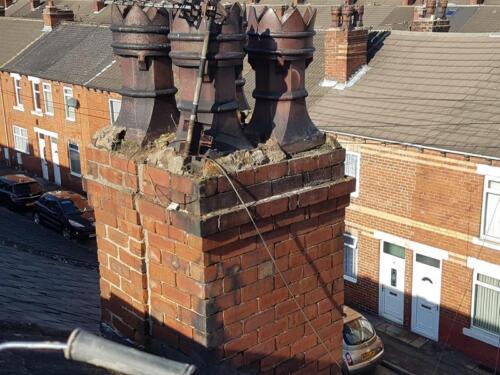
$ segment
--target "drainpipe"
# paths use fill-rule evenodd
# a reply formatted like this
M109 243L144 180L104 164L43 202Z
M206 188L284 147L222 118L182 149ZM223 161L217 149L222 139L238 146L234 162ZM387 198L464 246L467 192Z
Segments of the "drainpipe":
M6 110L4 99L3 85L2 78L3 78L0 74L0 90L1 100L2 110L4 125L5 139L6 143L6 147L10 148L9 142L7 125ZM9 160L7 160L7 162L10 166L10 150L9 152Z

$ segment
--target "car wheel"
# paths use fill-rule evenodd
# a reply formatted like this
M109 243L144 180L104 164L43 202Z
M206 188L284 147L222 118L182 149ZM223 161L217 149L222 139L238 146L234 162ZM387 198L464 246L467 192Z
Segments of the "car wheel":
M63 227L62 234L65 239L71 240L72 238L71 230L67 227L65 227L64 229Z
M40 225L41 221L40 223L40 217L38 213L36 211L33 215L33 222L38 225Z

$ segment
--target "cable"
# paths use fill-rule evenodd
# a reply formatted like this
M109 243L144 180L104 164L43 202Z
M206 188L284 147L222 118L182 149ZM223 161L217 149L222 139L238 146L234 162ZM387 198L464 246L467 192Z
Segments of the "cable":
M248 208L225 169L216 161L207 157L206 159L214 163L223 174L230 184L244 208L254 227L268 255L288 292L299 309L305 320L326 351L340 370L342 370L342 367L335 358L330 350L308 317L303 308L292 291L289 284L279 267L276 261L252 216Z

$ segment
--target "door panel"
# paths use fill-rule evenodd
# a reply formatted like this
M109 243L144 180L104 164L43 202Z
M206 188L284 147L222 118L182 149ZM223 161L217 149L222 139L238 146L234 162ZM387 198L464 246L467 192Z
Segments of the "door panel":
M437 341L439 334L440 288L441 290L441 261L437 259L420 254L415 254L413 272L413 276L412 321L412 329L413 331L433 340Z
M48 165L46 158L46 146L44 137L43 133L38 135L39 139L39 149L42 173L42 177L46 180L49 180Z
M61 185L61 176L59 164L60 163L59 158L57 140L56 138L51 138L52 163L53 163L54 182L59 185Z
M390 320L403 324L404 314L404 294L405 272L405 248L383 241L380 262L380 297L379 306L381 315Z

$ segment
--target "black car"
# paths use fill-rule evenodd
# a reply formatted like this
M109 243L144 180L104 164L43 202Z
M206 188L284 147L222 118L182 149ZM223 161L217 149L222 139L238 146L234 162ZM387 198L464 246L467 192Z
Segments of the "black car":
M4 205L12 209L23 209L32 206L39 198L43 192L42 186L34 179L28 176L21 174L11 174L9 175L0 176L0 202Z
M34 205L33 220L36 224L44 224L62 232L63 236L68 239L74 238L79 239L95 238L95 221L93 209L89 206L88 201L84 197L77 193L69 191L53 191L44 194Z

